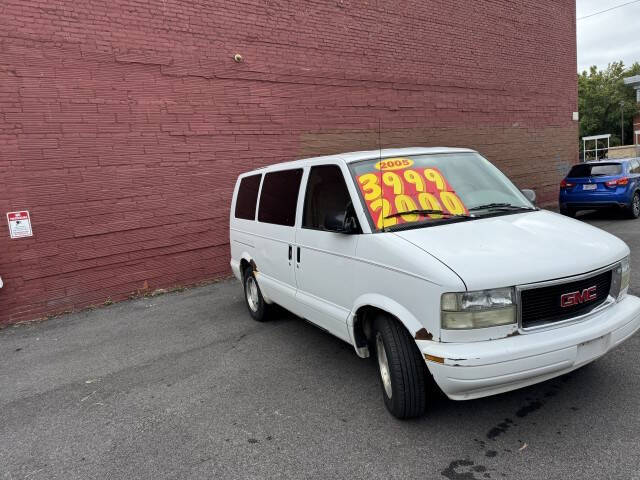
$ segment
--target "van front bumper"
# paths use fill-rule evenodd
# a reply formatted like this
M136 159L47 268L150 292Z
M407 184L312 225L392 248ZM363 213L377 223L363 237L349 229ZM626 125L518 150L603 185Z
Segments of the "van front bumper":
M510 337L496 340L464 343L441 343L429 341L416 341L423 354L443 359L444 363L427 360L427 365L435 381L448 397L455 400L473 399L509 391L547 380L567 373L597 359L629 338L640 328L640 298L628 295L623 300L597 313L583 321L565 326L534 332L522 332Z

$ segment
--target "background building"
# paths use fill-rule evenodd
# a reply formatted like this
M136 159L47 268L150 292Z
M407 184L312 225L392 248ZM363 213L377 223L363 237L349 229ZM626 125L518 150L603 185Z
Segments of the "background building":
M636 100L640 106L640 75L636 75L636 76L625 78L624 83L629 86L633 87L636 93ZM632 143L638 144L640 136L640 114L634 118L634 123L633 127L634 133L634 140Z
M577 124L572 117L577 110L575 0L480 0L475 2L363 0L337 0L210 2L191 0L122 0L117 2L61 0L5 0L0 11L0 212L30 211L34 237L10 240L6 222L0 229L0 274L6 284L0 292L0 324L113 301L162 287L194 283L228 274L228 209L236 174L259 166L309 156L378 147L378 124L382 123L382 146L461 146L479 149L522 187L534 187L542 203L555 201L558 185L568 166L578 158Z

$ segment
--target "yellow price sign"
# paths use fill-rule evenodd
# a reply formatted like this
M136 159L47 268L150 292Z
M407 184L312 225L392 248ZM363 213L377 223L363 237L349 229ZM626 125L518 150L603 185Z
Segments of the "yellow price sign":
M408 213L404 215L401 213L416 210L440 210L445 214L461 215L468 214L467 208L438 168L434 167L420 168L408 168L414 164L410 159L397 158L383 160L375 164L375 168L380 171L363 174L358 177L358 183L370 213L378 229L382 229L400 223L417 221L426 215ZM442 218L444 214L430 214L425 216L436 219ZM386 218L395 213L402 214L396 217ZM401 163L405 160L412 162L406 166Z

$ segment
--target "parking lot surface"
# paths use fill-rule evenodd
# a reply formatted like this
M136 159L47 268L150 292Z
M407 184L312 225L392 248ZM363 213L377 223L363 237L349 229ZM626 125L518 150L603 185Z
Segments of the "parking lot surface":
M640 334L589 366L565 376L515 392L468 402L455 402L439 397L423 419L404 422L392 418L384 408L373 361L358 359L350 346L284 311L264 325L251 320L244 303L240 284L233 279L211 285L151 298L144 298L33 324L6 328L0 332L0 479L139 479L442 478L454 480L569 478L590 479L640 479ZM581 218L622 238L632 247L632 293L640 294L640 221L625 220L605 213Z

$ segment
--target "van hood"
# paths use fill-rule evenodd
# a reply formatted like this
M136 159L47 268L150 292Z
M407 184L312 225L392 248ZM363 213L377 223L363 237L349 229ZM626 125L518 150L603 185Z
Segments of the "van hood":
M540 211L500 216L438 226L393 232L399 237L411 243L441 261L455 272L463 281L469 290L475 290L504 287L550 280L585 273L615 263L629 254L629 248L622 240L600 229L579 221L548 211Z

